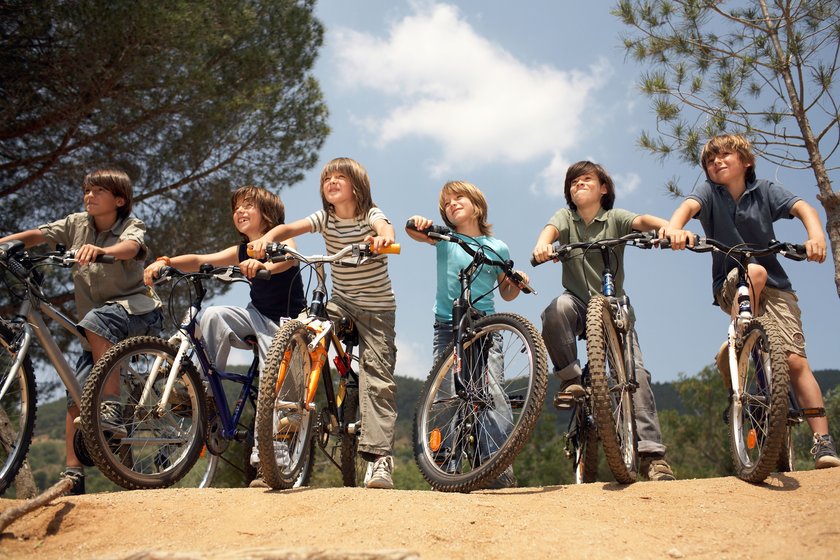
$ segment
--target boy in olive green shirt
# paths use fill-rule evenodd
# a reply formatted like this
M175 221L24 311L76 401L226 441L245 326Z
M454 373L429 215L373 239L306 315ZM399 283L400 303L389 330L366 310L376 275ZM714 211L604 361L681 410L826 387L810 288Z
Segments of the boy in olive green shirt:
M587 161L581 161L570 166L566 174L564 191L569 208L559 210L541 232L533 252L534 261L541 262L548 260L552 252L552 243L558 241L564 244L620 237L634 231L657 230L667 224L665 220L649 215L638 215L625 210L613 209L615 191L612 179L600 165ZM561 391L578 390L582 371L577 355L577 339L585 330L586 308L591 296L601 292L601 275L604 265L599 251L590 251L574 257L563 263L562 283L566 291L552 301L542 314L542 335L557 376L561 381ZM675 480L673 473L665 458L666 447L661 443L661 433L654 399L650 384L650 373L644 366L638 340L634 333L634 350L636 377L639 387L633 394L638 437L638 449L642 460L641 472L651 480L660 481ZM624 245L613 249L614 276L616 296L623 295L624 266L623 261Z

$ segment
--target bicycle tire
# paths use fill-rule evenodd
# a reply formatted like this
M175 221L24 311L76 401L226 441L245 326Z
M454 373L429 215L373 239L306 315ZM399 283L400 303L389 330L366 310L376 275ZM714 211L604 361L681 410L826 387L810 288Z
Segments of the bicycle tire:
M313 443L310 438L316 415L305 401L311 366L308 344L310 333L306 326L299 321L289 321L282 326L273 339L261 378L257 404L256 429L262 479L273 489L286 489L294 487L301 473L311 469Z
M6 491L15 479L26 458L31 443L36 419L37 397L34 373L30 357L26 355L14 379L8 379L12 365L18 357L11 347L20 328L0 319L0 389L9 381L10 384L0 404L0 496Z
M364 460L358 452L358 445L360 434L358 421L360 420L359 407L359 391L357 387L348 387L342 404L343 410L344 426L356 426L356 433L342 433L341 438L341 444L340 461L343 484L347 487L363 487L367 470L368 462Z
M795 443L793 435L795 424L791 424L790 422L786 422L784 429L784 433L776 469L778 473L795 472Z
M788 369L782 337L776 324L769 316L755 317L748 323L741 338L742 344L738 353L738 374L741 396L740 400L732 399L729 416L730 432L730 448L738 477L752 483L762 482L778 464L780 452L784 440L788 414L788 392L789 388Z
M632 392L633 388L628 380L620 338L613 322L609 299L600 295L593 295L588 305L586 321L587 353L592 386L592 398L595 421L608 464L617 482L627 484L636 482L639 462Z
M95 365L84 388L80 409L81 425L88 451L95 464L105 476L118 485L127 489L149 489L169 487L181 480L193 467L198 459L206 436L207 420L205 391L201 378L192 363L186 359L182 364L179 377L175 380L167 407L162 414L158 410L158 403L178 349L167 341L157 337L142 336L127 339L111 347ZM113 374L120 374L120 401L127 435L122 438L103 428L100 412L103 402L113 400L113 395L104 395L106 380ZM161 360L162 365L145 401L142 394L155 360Z
M416 405L413 434L415 460L426 481L436 490L450 492L470 492L494 480L511 465L533 431L544 401L547 383L547 352L538 331L526 318L514 314L502 313L484 317L475 322L472 337L464 343L465 355L472 357L463 364L464 377L472 381L467 388L469 395L462 397L455 394L452 380L453 348L451 343L430 372ZM498 380L489 375L491 369L500 374Z
M594 425L588 425L585 419L580 418L578 421L578 431L573 444L573 472L575 484L584 484L597 482L599 456L598 455L598 439L596 429Z

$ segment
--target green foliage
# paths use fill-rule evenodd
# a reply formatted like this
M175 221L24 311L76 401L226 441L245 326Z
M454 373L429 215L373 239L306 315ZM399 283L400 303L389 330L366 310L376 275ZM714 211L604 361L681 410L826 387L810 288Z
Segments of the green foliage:
M650 69L642 73L640 88L651 100L656 119L657 139L645 132L638 144L660 158L675 153L687 163L696 163L698 145L708 137L725 132L744 132L751 136L758 154L776 164L801 169L809 169L815 156L822 162L822 154L834 154L837 147L838 102L830 88L838 67L838 44L840 40L840 11L835 0L807 0L791 3L750 0L734 8L728 3L689 0L620 0L611 12L631 31L621 38L627 55L637 61L649 64ZM809 126L816 129L812 136L805 126L810 120Z

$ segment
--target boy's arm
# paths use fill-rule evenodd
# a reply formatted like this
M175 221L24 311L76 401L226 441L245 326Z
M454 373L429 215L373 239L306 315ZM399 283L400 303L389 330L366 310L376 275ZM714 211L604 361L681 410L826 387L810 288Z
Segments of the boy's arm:
M806 249L807 257L809 261L824 262L826 257L826 242L824 232L817 212L813 207L803 200L798 200L792 207L790 211L791 215L801 220L806 230L808 237L804 244Z
M693 247L695 235L691 232L687 231L683 229L690 219L698 213L701 209L700 203L694 199L690 198L683 201L679 207L674 211L668 224L660 232L660 238L668 238L671 244L672 250L683 250L688 246Z
M171 266L185 272L197 272L202 264L207 263L217 266L237 265L238 257L237 247L233 246L222 251L205 255L199 254L187 254L170 257L161 257L147 266L144 271L144 283L151 286L159 274L159 270L164 266Z
M511 301L517 297L520 294L521 290L520 286L502 273L498 276L497 280L500 284L499 291L500 289L500 294L505 301ZM519 270L514 271L522 277L524 283L528 283L529 279L526 273Z
M390 246L395 241L395 230L392 224L386 219L380 219L371 224L377 236L367 236L364 241L371 244L374 252L378 251L383 248Z
M643 232L654 230L658 232L663 228L664 228L668 225L668 221L665 220L656 216L643 214L645 215L638 215L633 221L631 225L633 230Z
M539 236L532 254L535 261L541 263L547 261L553 251L552 246L553 242L557 240L559 236L558 229L551 225L546 225Z
M112 256L117 260L130 260L135 258L141 249L141 244L132 239L127 239L108 247L101 247L90 244L83 245L76 250L75 259L80 265L87 265L94 262L99 255L108 255Z
M438 241L429 237L425 234L417 230L423 230L433 225L433 221L420 215L415 215L408 219L413 221L416 229L412 229L407 226L406 225L405 230L408 236L416 241L435 245Z
M0 238L0 243L16 240L24 241L23 242L26 248L45 243L47 242L47 238L40 229L33 229L13 234Z
M308 219L303 219L287 224L277 225L260 238L248 243L248 249L254 258L261 259L265 257L265 247L270 243L295 237L302 234L312 232L312 227Z

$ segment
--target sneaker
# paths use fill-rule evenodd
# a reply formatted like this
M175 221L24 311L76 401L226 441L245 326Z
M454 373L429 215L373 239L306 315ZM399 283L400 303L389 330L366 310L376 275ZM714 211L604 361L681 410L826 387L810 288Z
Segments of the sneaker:
M69 495L85 495L85 477L84 473L77 470L72 470L68 469L59 474L63 478L68 478L73 481L73 485L68 492Z
M840 466L840 463L832 437L829 435L822 435L814 434L814 444L810 452L814 456L816 469L830 468Z
M269 489L270 487L264 480L260 469L258 469L256 478L253 479L249 484L249 488L254 488Z
M100 410L100 425L103 432L109 432L113 438L122 438L127 436L127 429L123 420L122 411L122 404L117 401L103 401Z
M388 455L379 457L372 465L371 470L371 475L366 484L366 488L393 489L394 485L392 477L393 467L393 460L392 456Z
M663 455L641 455L640 471L647 476L648 480L653 481L671 481L676 480L675 476L671 468L665 459Z
M481 486L481 489L492 489L517 488L517 482L512 465L506 469L495 479Z
M286 412L283 416L278 419L276 432L278 437L298 432L302 421L302 416L300 412L294 411L290 412Z

